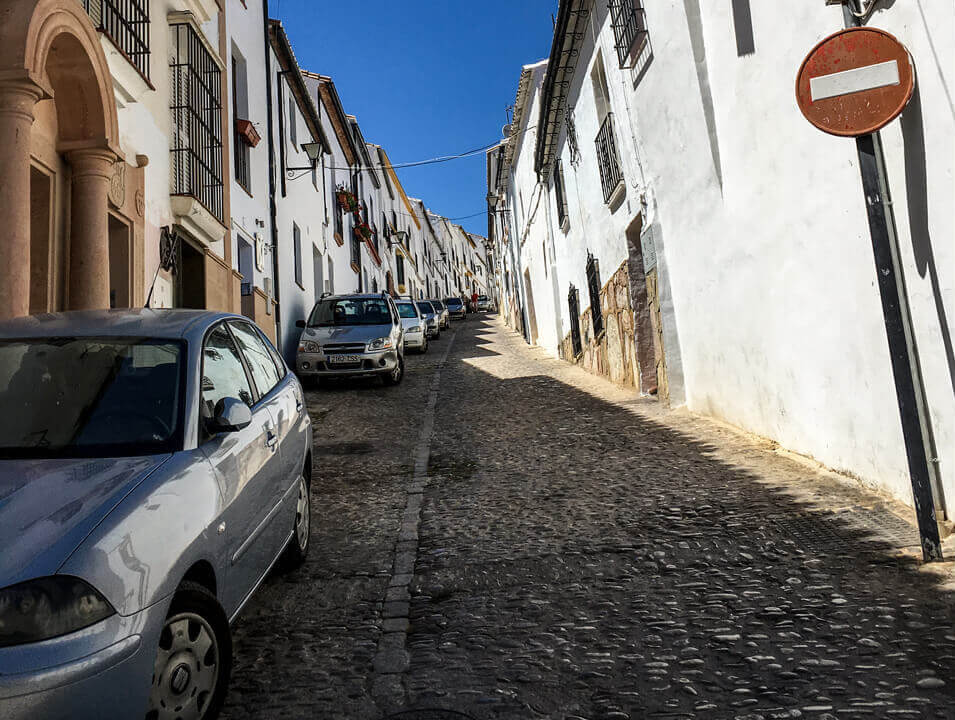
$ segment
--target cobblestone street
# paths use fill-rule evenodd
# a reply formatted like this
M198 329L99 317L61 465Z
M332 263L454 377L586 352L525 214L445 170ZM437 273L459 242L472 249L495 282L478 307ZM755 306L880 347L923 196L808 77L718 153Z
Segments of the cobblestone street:
M489 316L471 317L433 343L427 355L408 356L406 380L395 389L362 382L331 383L307 394L316 434L311 555L302 570L273 573L235 625L235 667L224 716L231 718L434 718L462 716L409 711L446 710L474 718L815 718L955 718L955 630L949 565L935 573L919 570L909 547L918 538L887 501L776 452L771 445L683 412L665 413L653 403L542 354Z

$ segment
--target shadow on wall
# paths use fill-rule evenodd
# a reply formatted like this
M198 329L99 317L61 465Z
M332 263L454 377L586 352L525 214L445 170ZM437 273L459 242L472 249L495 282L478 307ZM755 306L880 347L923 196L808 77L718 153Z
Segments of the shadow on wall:
M930 231L927 197L928 193L926 165L926 154L921 100L918 81L916 83L913 97L901 116L901 125L903 137L905 174L908 218L915 260L918 273L924 280L927 275L931 285L952 388L955 395L955 360L950 329L940 285Z

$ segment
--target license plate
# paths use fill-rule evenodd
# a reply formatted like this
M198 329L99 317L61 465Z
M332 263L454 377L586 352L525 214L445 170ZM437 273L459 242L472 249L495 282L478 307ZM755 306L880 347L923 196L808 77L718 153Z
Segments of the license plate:
M333 365L340 364L351 364L360 363L362 358L358 355L328 355L328 363Z

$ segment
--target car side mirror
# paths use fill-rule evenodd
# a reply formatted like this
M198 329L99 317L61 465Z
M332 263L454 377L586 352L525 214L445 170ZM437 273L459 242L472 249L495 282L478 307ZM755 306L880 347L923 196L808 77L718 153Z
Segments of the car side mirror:
M252 412L246 403L234 397L224 397L218 401L214 410L213 417L208 420L207 425L209 430L214 433L227 432L235 432L249 426L252 421Z
M303 329L307 327L306 321L304 320L297 320L295 324L297 328Z

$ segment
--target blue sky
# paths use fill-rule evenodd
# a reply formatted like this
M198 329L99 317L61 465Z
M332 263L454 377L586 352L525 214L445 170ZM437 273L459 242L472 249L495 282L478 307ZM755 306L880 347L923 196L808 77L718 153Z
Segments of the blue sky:
M302 68L332 76L347 112L357 116L366 140L383 146L394 164L471 150L499 140L506 120L505 107L513 103L521 66L545 58L549 52L557 0L491 0L471 4L456 0L386 1L270 0L270 15L282 21ZM399 170L401 181L409 195L421 198L434 211L451 218L485 212L486 177L483 153L473 157L435 165ZM468 230L485 236L487 229L486 214L458 221Z

